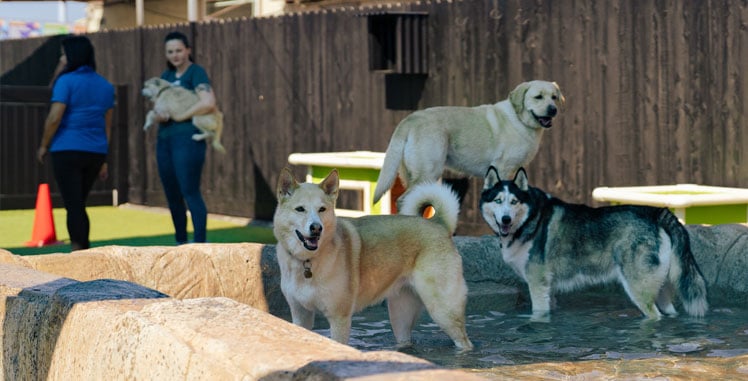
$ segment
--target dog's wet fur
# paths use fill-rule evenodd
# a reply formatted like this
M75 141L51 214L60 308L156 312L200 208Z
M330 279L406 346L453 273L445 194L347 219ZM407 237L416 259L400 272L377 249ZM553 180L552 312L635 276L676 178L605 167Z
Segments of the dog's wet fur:
M289 170L284 168L279 178L277 192L278 203L274 217L274 234L278 241L276 249L281 272L281 289L290 307L293 322L308 329L313 329L315 312L322 312L329 322L332 339L348 344L353 314L386 298L393 332L399 347L411 345L411 333L424 307L432 318L451 338L459 350L464 351L474 348L465 331L465 311L467 288L462 271L462 260L452 240L459 209L458 200L448 187L438 184L424 184L403 202L407 213L419 215L375 215L349 219L335 216L335 207L339 189L339 174L335 169L319 184L297 182ZM431 220L423 219L419 214L428 206L433 206L436 214Z
M589 285L619 282L631 300L648 319L660 319L663 314L674 316L677 312L672 301L673 292L677 292L687 313L696 317L704 316L708 309L706 283L692 254L687 230L668 209L634 205L624 205L595 208L584 205L566 203L536 188L529 186L526 172L522 167L512 180L502 180L495 168L491 167L486 174L480 202L481 215L501 241L501 256L528 285L532 304L533 320L548 319L552 294L556 291L571 291Z

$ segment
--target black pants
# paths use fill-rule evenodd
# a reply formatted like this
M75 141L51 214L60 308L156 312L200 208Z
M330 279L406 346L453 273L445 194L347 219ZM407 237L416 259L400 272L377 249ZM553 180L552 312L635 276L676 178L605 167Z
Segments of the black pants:
M86 200L103 164L107 155L80 151L60 151L51 153L51 156L55 178L62 197L67 214L67 227L71 242L72 251L90 248L89 236L90 224L86 209Z

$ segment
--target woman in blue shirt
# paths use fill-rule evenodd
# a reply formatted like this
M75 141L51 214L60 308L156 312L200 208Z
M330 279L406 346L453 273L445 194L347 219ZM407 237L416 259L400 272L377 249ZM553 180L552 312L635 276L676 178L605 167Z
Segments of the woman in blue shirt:
M96 72L95 53L90 40L84 36L73 36L62 40L62 53L60 61L64 68L54 82L52 94L50 111L46 119L41 142L37 152L37 157L41 164L49 151L55 178L67 212L67 227L70 238L72 251L90 248L89 236L90 224L85 207L87 198L97 177L103 180L108 176L106 159L111 132L112 117L114 104L114 87L104 78Z
M193 242L206 242L207 209L200 191L201 175L206 153L206 144L204 140L196 141L192 139L192 135L200 132L192 123L191 116L205 114L214 111L216 103L209 79L204 68L192 62L191 50L187 37L181 32L171 32L165 38L165 52L168 68L160 76L175 86L180 86L196 92L199 98L197 103L180 115L174 115L170 120L168 115L158 115L159 127L156 151L159 174L164 189L175 230L175 237L177 244L187 243L187 206L191 215L194 231Z

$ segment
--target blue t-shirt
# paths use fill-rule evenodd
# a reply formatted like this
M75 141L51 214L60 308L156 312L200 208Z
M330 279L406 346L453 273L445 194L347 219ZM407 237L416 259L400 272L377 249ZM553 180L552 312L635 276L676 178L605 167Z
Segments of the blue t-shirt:
M205 84L209 86L210 82L207 74L203 67L193 63L187 69L178 79L175 70L167 70L162 73L161 78L172 84L172 86L179 86L187 89L193 91L201 84ZM197 129L192 123L191 118L181 122L177 122L170 120L160 124L158 135L161 137L170 136L178 134L191 134L195 133Z
M56 81L53 88L51 102L63 103L67 106L49 149L49 152L68 151L81 151L106 154L108 150L108 146L106 134L105 115L108 110L114 108L114 87L103 77L97 73L89 66L83 66L74 71L63 74Z

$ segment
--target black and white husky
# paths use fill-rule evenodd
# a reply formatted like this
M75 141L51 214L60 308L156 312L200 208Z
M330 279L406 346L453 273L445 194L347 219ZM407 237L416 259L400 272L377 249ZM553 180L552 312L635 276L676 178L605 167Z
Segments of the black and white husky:
M528 284L532 305L532 319L545 321L549 316L551 295L555 291L570 291L585 286L616 281L621 284L631 300L647 318L658 319L664 314L673 316L677 314L672 302L673 291L678 290L685 310L690 315L699 317L704 315L708 308L706 284L692 254L687 230L668 209L643 206L625 205L594 208L583 205L566 203L545 193L540 189L529 186L526 172L522 167L511 181L501 180L495 168L491 166L486 175L480 203L481 215L501 240L502 259Z

